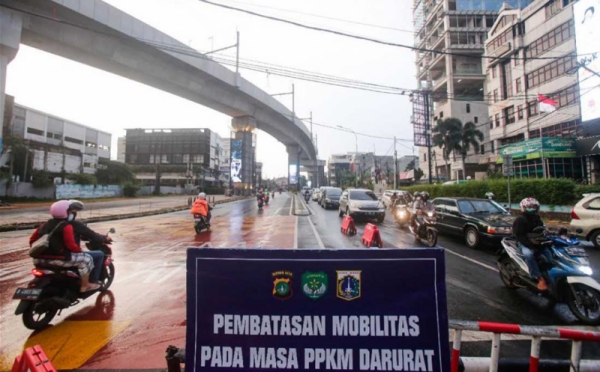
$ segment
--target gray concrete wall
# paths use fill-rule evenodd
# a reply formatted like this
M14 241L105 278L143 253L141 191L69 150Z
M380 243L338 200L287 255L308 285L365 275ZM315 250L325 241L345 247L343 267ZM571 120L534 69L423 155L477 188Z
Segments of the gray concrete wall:
M6 195L10 197L34 198L43 199L54 199L55 195L55 190L54 186L43 188L34 188L32 184L27 182L15 182L8 186L8 193L7 190L7 184L5 180L0 183L0 200Z

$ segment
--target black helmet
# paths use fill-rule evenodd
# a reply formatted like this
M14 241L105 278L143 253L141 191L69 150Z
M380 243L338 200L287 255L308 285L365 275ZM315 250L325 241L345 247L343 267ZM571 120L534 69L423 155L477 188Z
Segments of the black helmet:
M426 201L428 200L430 195L429 194L428 192L424 191L425 192L421 192L421 198Z

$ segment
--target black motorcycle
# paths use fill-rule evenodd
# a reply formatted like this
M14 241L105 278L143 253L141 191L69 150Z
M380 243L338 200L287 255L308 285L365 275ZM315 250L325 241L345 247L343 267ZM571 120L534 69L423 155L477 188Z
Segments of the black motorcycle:
M62 310L78 304L80 300L85 299L98 292L103 292L108 290L114 280L115 272L112 256L112 250L109 243L94 240L85 244L90 251L102 251L105 257L99 280L101 287L97 290L80 293L81 281L77 268L67 268L42 264L35 265L31 272L35 278L28 283L27 288L18 288L13 296L13 300L20 300L14 315L22 315L22 321L26 328L36 330L46 327L58 313L59 315ZM114 233L115 229L110 229L110 233Z
M434 225L436 224L435 209L429 208L426 210L421 209L417 210L417 219L416 226L410 225L409 228L411 232L414 236L417 242L425 241L429 247L434 247L437 243L438 236L438 232Z
M258 205L257 203L257 205L259 210L262 210L264 202L264 201L263 197L258 197L257 200Z
M310 194L308 192L304 194L304 198L306 202L309 202L310 198Z
M203 216L200 214L194 214L194 228L197 234L200 234L203 230L207 230L210 229L210 224L207 223L207 219Z

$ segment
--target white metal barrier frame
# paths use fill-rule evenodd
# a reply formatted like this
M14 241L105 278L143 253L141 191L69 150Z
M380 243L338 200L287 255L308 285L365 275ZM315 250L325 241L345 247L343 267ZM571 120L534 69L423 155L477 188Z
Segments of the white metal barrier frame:
M529 368L529 372L538 372L541 338L564 339L572 340L570 367L570 372L600 371L600 360L581 361L582 341L600 342L600 332L577 330L545 326L525 326L513 324L486 322L450 320L449 328L455 330L451 360L451 372L459 372L461 358L460 351L463 330L493 333L491 354L490 358L462 358L465 372L486 370L490 372L497 372L499 362L501 333L532 336Z

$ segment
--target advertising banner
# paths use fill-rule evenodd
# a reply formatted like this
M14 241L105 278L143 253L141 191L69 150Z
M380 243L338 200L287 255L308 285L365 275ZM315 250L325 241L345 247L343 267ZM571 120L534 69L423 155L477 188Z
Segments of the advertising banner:
M580 0L573 5L575 32L576 40L577 60L580 66L586 66L578 68L578 74L580 97L581 120L584 122L595 119L600 118L600 78L594 72L600 71L600 61L598 53L598 41L600 38L600 13L600 0Z
M187 298L186 371L219 371L284 370L312 371L321 370L376 371L449 371L449 342L446 300L444 251L440 249L404 249L292 250L187 248Z
M543 146L544 156L548 158L553 157L575 157L575 138L562 138L558 137L546 138L538 138L507 145L500 149L500 156L495 163L502 164L503 160L503 156L511 155L513 160L516 161L538 158L541 156L542 146L542 140L543 140Z
M593 137L580 139L576 141L576 151L578 156L596 155L600 154L600 136L596 136L598 137Z
M230 152L231 154L231 173L230 175L233 182L242 182L242 140L238 140L232 139L231 142Z
M298 183L296 170L297 168L298 167L294 164L290 164L292 165L289 165L289 181L290 185L295 185Z

